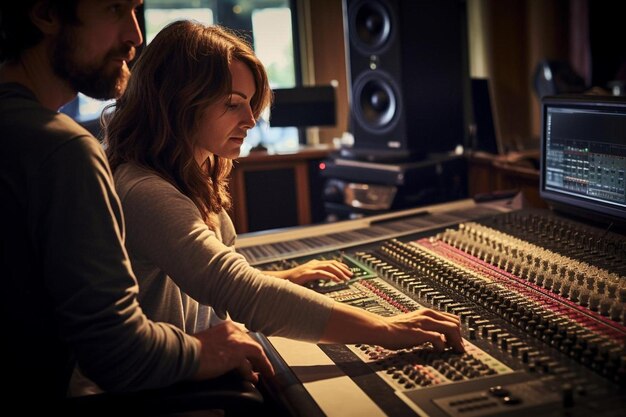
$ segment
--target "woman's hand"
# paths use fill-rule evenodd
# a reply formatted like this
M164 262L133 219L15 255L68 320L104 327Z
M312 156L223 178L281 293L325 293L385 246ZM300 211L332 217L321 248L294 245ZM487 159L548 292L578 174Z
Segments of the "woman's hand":
M462 339L460 323L460 319L456 316L446 312L425 308L412 312L385 318L390 328L391 336L385 343L381 343L382 346L392 349L398 349L421 344L429 341L437 351L450 347L459 352L465 352Z
M465 352L461 331L460 319L452 314L426 308L390 317L382 317L367 311L341 303L336 303L321 341L325 343L361 343L377 345L393 350L421 345L429 341L437 351L450 347L459 352Z
M300 285L303 285L310 281L323 279L338 282L349 280L353 274L347 265L337 260L312 260L293 268L281 271L262 271L265 274L285 279Z

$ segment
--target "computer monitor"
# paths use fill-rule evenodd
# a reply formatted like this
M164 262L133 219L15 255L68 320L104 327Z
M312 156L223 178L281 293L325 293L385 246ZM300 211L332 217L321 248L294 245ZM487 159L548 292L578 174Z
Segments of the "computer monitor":
M543 97L542 103L541 165L540 194L545 201L558 210L577 215L583 215L594 220L610 220L626 223L626 99L622 97L587 95L589 96L563 96Z
M270 126L275 127L298 127L321 126L336 126L336 88L332 85L319 85L317 86L307 86L279 89L273 89L274 97L271 110L270 121Z

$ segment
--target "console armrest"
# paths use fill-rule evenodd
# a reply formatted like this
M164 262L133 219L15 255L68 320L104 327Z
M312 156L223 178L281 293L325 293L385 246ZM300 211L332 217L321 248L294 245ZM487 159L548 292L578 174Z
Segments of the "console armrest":
M221 377L209 380L194 382L182 382L168 387L125 393L107 393L70 398L65 401L63 407L66 415L77 416L121 415L148 416L165 415L172 413L217 409L225 411L227 416L240 415L249 415L252 411L261 409L263 402L263 397L253 384L243 380L238 374L230 373Z

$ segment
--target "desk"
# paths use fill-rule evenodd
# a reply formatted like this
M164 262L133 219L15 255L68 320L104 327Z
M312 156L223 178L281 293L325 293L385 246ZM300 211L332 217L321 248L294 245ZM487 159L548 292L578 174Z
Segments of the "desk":
M321 146L305 147L289 153L269 153L265 151L256 151L235 161L230 181L230 189L233 201L233 207L230 213L237 232L241 233L309 224L323 220L323 205L321 199L321 180L318 173L318 164L330 154L333 148Z
M519 158L525 155L495 155L484 153L475 153L469 156L469 162L468 185L470 196L498 191L517 189L521 192L529 205L536 208L546 208L547 204L541 199L539 192L539 172L527 159Z

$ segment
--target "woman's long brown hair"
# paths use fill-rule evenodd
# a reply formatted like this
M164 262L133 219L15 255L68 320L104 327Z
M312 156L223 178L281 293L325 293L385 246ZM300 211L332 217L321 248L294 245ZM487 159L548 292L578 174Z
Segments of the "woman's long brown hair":
M232 32L219 26L207 26L191 21L177 21L165 27L143 51L133 67L132 74L126 91L113 107L111 113L104 112L105 145L110 164L114 171L123 163L130 162L153 170L176 187L194 202L208 226L214 228L210 214L230 208L231 200L228 191L228 177L232 168L232 161L215 155L207 161L206 166L200 167L194 159L194 144L191 139L203 112L211 104L222 100L229 95L232 87L229 63L233 60L238 60L248 66L252 72L257 89L251 101L254 116L258 119L263 109L270 105L272 97L266 71L248 43Z

